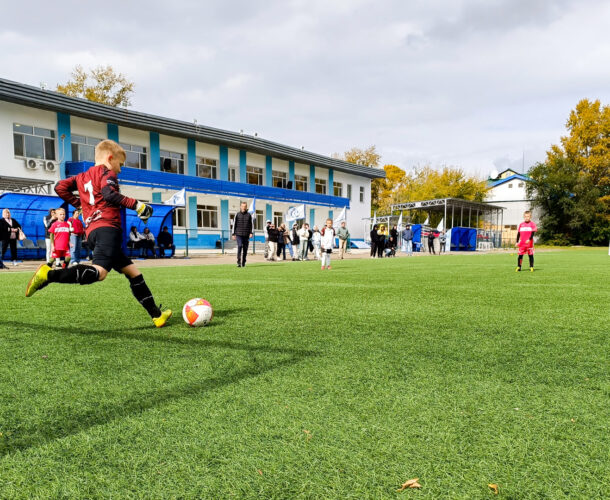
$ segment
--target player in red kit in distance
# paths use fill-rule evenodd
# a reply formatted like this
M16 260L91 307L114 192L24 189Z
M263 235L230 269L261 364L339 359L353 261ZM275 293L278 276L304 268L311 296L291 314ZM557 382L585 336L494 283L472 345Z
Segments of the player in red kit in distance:
M531 212L527 210L524 214L524 222L520 223L518 227L517 238L515 246L518 248L518 266L516 269L517 272L521 271L523 256L527 252L529 259L530 271L534 272L534 236L537 230L537 226L531 219Z
M125 275L129 281L133 295L146 310L157 327L164 326L172 314L171 310L162 311L156 303L142 275L133 262L123 253L122 246L121 207L135 210L145 223L152 214L152 208L148 205L120 194L117 176L126 157L125 152L119 144L110 140L104 140L95 147L95 166L80 174L57 183L55 190L60 197L75 207L82 208L88 244L93 252L92 265L79 265L54 271L46 264L41 265L28 284L26 290L26 297L30 297L37 291L51 283L77 283L85 285L104 280L109 271L113 269ZM78 197L73 193L78 191Z
M71 230L71 226L65 219L66 212L62 207L55 210L58 220L51 225L49 231L51 242L51 261L47 263L51 268L54 262L59 262L62 267L66 267L69 263L70 259L69 244Z

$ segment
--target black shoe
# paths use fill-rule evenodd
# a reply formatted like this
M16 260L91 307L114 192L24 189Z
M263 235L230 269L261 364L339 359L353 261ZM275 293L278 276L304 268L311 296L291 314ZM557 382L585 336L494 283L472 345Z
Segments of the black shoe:
M244 263L246 262L242 263L241 267L246 267L246 263Z
M241 267L243 266L239 263L237 263L237 267Z

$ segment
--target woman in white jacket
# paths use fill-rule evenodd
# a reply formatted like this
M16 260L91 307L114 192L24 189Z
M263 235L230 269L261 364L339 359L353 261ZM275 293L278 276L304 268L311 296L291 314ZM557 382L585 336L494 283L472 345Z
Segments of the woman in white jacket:
M335 231L332 225L333 221L329 217L326 221L326 226L322 228L321 235L321 247L322 251L321 264L321 268L323 271L325 269L330 270L331 269L330 262L330 256L334 245L335 235Z

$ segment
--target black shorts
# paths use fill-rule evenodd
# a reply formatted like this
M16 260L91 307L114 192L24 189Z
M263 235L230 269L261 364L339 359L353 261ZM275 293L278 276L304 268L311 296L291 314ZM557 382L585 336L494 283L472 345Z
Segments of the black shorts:
M89 235L87 241L90 248L93 254L92 263L102 267L108 271L114 269L119 272L125 267L134 263L123 253L122 244L123 237L121 229L110 227L101 227L93 230Z

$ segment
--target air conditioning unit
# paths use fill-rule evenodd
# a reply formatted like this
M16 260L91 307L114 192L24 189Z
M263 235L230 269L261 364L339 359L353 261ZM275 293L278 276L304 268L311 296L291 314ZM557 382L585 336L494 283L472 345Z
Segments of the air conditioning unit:
M44 167L45 170L49 172L56 172L58 168L58 166L56 162L50 161L46 161Z
M26 158L25 161L25 167L30 170L38 169L39 166L37 160L35 159L30 158Z

